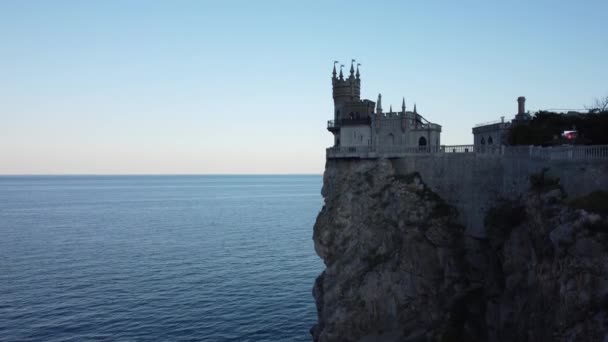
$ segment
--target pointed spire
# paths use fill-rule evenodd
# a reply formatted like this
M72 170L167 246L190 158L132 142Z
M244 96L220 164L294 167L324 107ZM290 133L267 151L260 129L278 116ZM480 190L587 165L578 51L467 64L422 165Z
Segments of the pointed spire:
M344 79L343 74L342 68L345 66L342 64L341 63L340 68L339 79L342 80Z
M382 112L381 97L381 93L380 95L379 93L378 98L376 106L376 114L381 114Z
M414 114L417 114L416 103L414 105L414 112L413 110Z
M351 61L350 72L350 76L351 78L354 77L354 67L353 65L355 61L355 59L352 59Z
M357 62L356 77L358 79L360 79L359 66L362 64L358 63Z
M405 115L406 107L405 102L405 98L403 96L402 105L402 111Z
M393 114L392 113L392 105L390 105L389 113Z
M337 74L336 69L336 64L339 63L338 61L334 61L333 68L332 76L335 80Z

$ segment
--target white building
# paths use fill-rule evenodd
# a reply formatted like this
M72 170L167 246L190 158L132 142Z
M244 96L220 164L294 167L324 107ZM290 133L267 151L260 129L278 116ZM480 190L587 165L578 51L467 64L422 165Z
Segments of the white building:
M512 121L505 122L503 115L500 121L476 125L472 130L474 137L474 143L476 150L485 147L490 147L493 145L510 145L509 138L511 127L531 121L531 116L525 110L525 97L521 96L517 98L518 106L518 112Z

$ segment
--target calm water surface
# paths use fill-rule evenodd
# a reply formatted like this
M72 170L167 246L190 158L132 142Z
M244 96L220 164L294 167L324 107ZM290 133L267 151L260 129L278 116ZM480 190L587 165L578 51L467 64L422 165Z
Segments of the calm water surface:
M315 255L311 238L314 220L323 203L320 194L322 176L105 176L52 177L0 177L0 341L84 341L88 340L149 341L310 341L308 330L317 318L311 290L314 280L323 267L319 258Z

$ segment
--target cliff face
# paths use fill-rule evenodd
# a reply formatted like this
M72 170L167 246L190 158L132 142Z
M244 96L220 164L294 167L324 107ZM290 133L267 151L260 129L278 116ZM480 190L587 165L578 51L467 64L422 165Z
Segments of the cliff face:
M488 240L468 238L457 221L457 211L429 189L417 174L399 175L388 160L328 160L322 190L325 204L317 219L314 229L315 250L327 265L325 271L317 278L313 290L318 312L318 322L311 330L314 341L380 341L435 340L439 341L574 340L600 340L608 330L607 316L608 292L608 237L604 232L605 218L565 207L561 190L529 193L521 201L501 203L487 217Z

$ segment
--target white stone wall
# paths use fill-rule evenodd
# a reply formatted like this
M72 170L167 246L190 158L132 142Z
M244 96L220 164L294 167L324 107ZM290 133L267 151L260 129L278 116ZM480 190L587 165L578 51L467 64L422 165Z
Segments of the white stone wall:
M374 140L375 147L385 147L397 145L408 146L418 146L422 136L426 141L426 146L437 146L441 145L440 136L441 131L418 128L417 129L413 120L407 119L405 123L405 132L402 127L404 123L401 117L395 117L393 118L388 118L376 119L373 124L372 133Z
M393 159L393 164L399 174L419 173L426 184L450 204L458 208L460 212L459 219L466 228L469 235L486 238L484 219L488 209L492 207L501 199L515 199L530 188L530 175L547 169L549 177L559 178L560 184L568 195L572 197L582 196L597 190L608 191L608 163L604 160L570 161L566 160L531 160L528 155L517 158L489 157L483 154L466 153L413 154L405 158Z
M481 126L473 128L474 141L474 145L479 146L490 146L506 144L508 141L508 137L510 129L510 123L499 123L497 124L490 124L485 126Z
M342 126L340 129L340 146L344 147L357 146L367 146L371 145L371 131L370 126L364 125L357 125L355 126Z
M500 145L501 139L502 141L501 131L499 130L494 130L496 131L492 131L474 134L474 145L479 146L488 145L492 146L493 145ZM483 138L483 142L482 144L482 140Z

